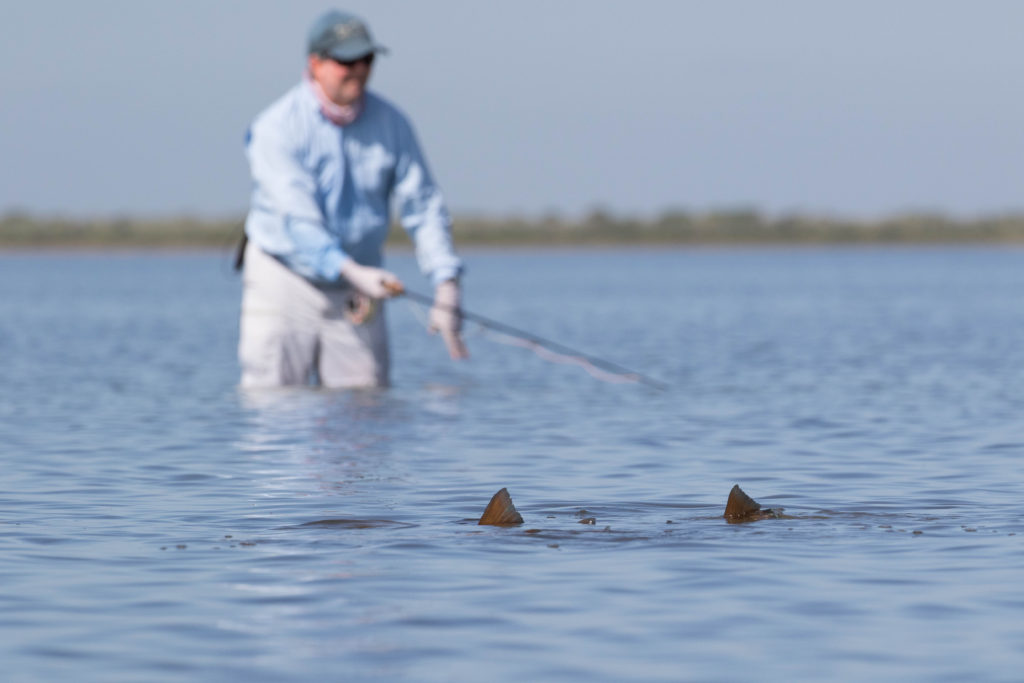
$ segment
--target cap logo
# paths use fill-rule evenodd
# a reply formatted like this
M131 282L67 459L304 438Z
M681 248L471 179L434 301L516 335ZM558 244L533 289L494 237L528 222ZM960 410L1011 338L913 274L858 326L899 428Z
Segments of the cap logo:
M350 22L335 25L332 30L336 40L341 42L353 37L361 37L369 39L365 26L359 21L352 21Z

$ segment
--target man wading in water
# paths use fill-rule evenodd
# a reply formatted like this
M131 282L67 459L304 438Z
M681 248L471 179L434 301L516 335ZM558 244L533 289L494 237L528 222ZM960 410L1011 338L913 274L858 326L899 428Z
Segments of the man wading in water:
M247 151L254 187L245 229L243 293L239 348L243 388L308 384L315 377L325 387L385 386L388 382L389 362L387 333L381 300L403 292L399 278L380 267L390 221L389 208L393 200L401 223L413 240L419 265L435 286L434 305L430 313L430 328L440 333L452 358L461 359L468 355L461 338L459 277L463 267L452 246L450 217L407 118L391 104L366 88L376 54L387 51L373 41L364 22L351 14L332 10L315 21L308 36L308 68L303 80L256 117L247 134Z

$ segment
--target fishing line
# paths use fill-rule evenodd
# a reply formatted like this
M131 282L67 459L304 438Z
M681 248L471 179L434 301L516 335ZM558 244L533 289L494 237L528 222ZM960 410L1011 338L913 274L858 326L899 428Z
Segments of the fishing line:
M668 385L620 365L579 351L558 343L469 311L463 308L435 304L433 298L404 288L401 294L413 301L428 306L437 306L443 309L460 314L463 319L477 324L503 338L490 337L499 342L530 349L540 357L548 361L580 366L597 379L618 383L631 382L640 383L661 390L666 390Z
M532 340L520 338L479 325L476 329L482 336L497 343L528 349L544 360L559 364L576 365L584 370L594 378L605 382L618 384L635 383L641 380L632 373L622 374L602 370L585 358L556 352L543 346ZM418 319L423 323L424 327L429 327L429 320L411 300L407 302ZM664 385L658 384L657 389L665 389Z
M633 377L606 372L594 366L586 360L554 352L532 342L491 330L479 325L463 331L465 335L479 335L497 343L529 349L542 359L555 363L577 365L599 380L611 383L632 383L636 381ZM424 328L429 330L430 326L429 318L422 305L408 298L406 302L408 309Z

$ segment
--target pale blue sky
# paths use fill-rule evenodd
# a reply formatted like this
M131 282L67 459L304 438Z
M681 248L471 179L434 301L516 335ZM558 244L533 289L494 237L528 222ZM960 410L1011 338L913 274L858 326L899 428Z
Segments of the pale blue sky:
M409 113L453 211L494 214L559 212L572 216L599 205L620 213L651 215L670 208L701 210L744 206L772 213L796 211L863 217L925 209L969 216L1024 209L1024 48L1024 3L1009 1L864 0L844 3L801 0L694 2L639 0L628 3L520 0L514 3L477 0L309 2L182 0L176 2L55 0L47 3L4 3L0 22L0 213L20 209L39 214L236 216L244 212L250 190L241 139L251 117L297 81L303 65L306 30L317 14L335 5L361 14L391 53L377 64L371 86Z

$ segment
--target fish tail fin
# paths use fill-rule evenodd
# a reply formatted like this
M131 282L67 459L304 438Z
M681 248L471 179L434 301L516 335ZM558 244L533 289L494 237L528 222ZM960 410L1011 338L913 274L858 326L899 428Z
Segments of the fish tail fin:
M723 516L728 520L741 520L760 511L761 507L758 503L747 495L738 485L734 485L729 494L724 514Z
M506 488L501 488L491 499L478 523L480 525L508 526L522 524L524 520L516 509Z

